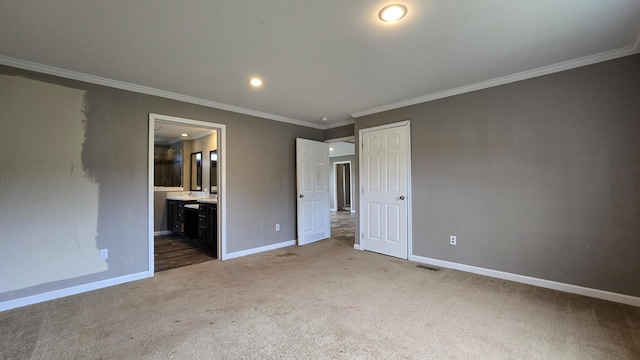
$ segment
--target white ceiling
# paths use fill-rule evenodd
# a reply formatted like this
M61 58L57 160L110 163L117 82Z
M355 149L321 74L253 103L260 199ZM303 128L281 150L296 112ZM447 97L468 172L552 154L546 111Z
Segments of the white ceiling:
M157 144L169 145L184 140L194 140L214 133L215 130L194 126L187 126L182 124L168 123L155 120L154 143ZM182 134L187 134L187 136L182 136Z
M397 24L383 24L377 18L378 9L395 1L361 0L332 0L316 1L282 0L259 1L251 0L151 0L127 1L63 0L0 1L0 63L78 78L78 73L93 75L87 81L115 80L114 86L125 88L131 84L147 87L139 90L284 121L313 123L317 127L331 127L360 115L635 53L639 47L640 19L640 0L423 0L397 0L408 7L409 15ZM255 74L263 78L265 85L260 89L249 88L248 79Z

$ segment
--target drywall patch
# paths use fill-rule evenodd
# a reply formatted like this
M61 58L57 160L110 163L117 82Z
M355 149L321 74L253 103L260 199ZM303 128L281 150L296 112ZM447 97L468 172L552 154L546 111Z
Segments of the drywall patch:
M84 141L82 145L82 173L99 184L98 217L97 227L98 231L97 240L98 248L109 248L109 276L120 276L148 269L147 212L148 122L148 111L142 110L139 97L123 91L105 88L89 87L83 98L84 130Z
M85 137L83 108L85 96L85 91L48 83L18 76L0 75L0 204L0 227L3 231L3 239L0 243L0 262L5 269L11 269L11 276L0 276L0 293L8 292L48 283L102 272L108 269L106 262L100 260L97 242L99 185L83 172L73 170L82 163L83 142Z

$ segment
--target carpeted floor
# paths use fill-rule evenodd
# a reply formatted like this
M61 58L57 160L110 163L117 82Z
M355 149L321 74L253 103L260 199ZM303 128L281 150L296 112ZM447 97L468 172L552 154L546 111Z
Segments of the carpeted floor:
M356 250L345 240L329 239L301 247L294 246L227 261L211 261L161 272L153 278L69 297L0 313L0 358L5 359L577 359L640 359L640 308L628 306L447 269L434 272L417 267L416 263Z

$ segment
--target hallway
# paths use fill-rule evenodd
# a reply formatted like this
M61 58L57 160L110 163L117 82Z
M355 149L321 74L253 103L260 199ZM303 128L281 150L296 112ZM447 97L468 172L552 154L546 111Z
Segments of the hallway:
M350 242L352 246L355 242L355 232L356 214L349 211L340 211L336 212L331 212L331 238L342 240Z

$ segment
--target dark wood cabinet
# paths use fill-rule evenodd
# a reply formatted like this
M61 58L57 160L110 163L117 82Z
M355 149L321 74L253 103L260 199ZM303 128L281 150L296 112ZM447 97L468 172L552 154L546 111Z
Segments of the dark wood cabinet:
M197 203L197 201L191 201L173 200L167 199L167 217L168 227L173 234L190 238L190 239L197 238L215 249L215 253L217 253L217 211L218 205L211 203ZM186 204L195 204L199 204L197 209L185 208Z
M185 235L185 204L194 204L197 202L195 201L167 200L167 216L168 228L173 234L183 236Z
M199 203L198 228L198 238L213 247L217 252L217 204L207 203Z

